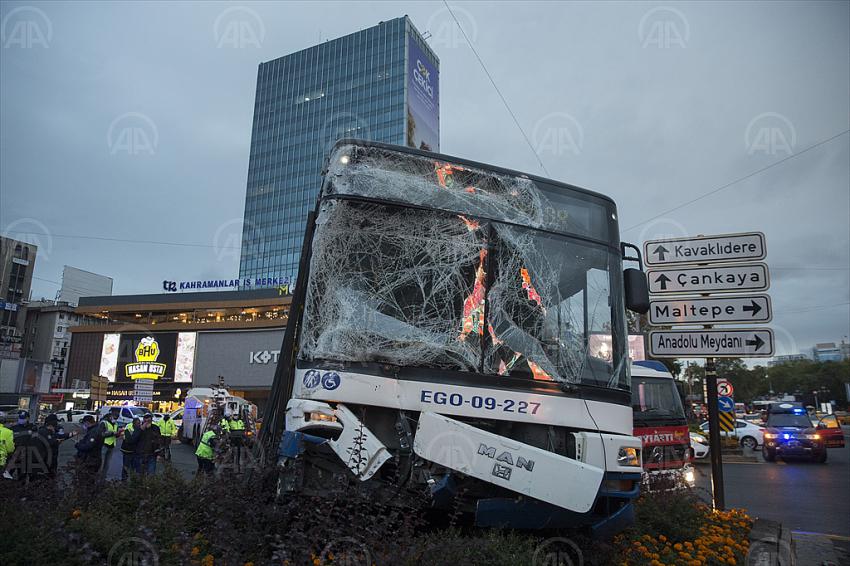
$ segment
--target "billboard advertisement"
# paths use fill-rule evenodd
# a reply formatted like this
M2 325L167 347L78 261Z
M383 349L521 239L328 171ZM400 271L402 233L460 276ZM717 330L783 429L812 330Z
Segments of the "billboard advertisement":
M407 111L406 134L407 145L413 148L439 152L439 99L438 72L436 67L426 55L413 37L409 35L407 54Z
M144 379L182 383L191 383L194 369L196 336L195 332L167 332L161 333L104 334L99 375L105 377L111 382Z
M227 385L235 389L270 389L274 375L284 334L284 329L273 330L239 331L215 331L198 333L194 385L198 387L207 387L216 381L219 375L223 376Z

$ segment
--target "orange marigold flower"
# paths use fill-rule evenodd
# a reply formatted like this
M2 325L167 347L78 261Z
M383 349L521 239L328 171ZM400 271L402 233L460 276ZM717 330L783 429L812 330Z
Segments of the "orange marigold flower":
M210 554L206 554L208 555L205 555L201 562L202 566L213 566L214 562L214 556Z
M191 555L194 556L198 556L200 553L200 548L196 546L191 549Z

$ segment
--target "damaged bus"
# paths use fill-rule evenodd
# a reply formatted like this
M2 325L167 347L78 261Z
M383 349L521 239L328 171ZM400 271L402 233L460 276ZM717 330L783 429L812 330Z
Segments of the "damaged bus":
M279 491L321 495L350 480L374 489L375 497L391 498L401 489L426 490L433 505L469 513L477 525L534 528L589 526L597 534L613 532L630 523L641 478L641 440L633 435L625 308L645 312L648 306L645 276L641 269L622 269L624 259L640 261L638 249L620 242L616 206L609 198L565 184L433 153L371 142L343 140L330 153L316 210L308 220L297 286L262 434L279 455ZM629 246L639 257L625 257Z

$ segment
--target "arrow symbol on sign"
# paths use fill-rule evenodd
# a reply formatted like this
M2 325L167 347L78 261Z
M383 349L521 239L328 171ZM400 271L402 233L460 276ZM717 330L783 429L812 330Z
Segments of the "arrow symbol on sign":
M763 346L765 342L757 335L756 335L754 340L746 340L745 342L747 346L754 346L756 351L757 351Z
M746 305L741 308L745 312L751 312L753 317L762 310L761 306L753 300L751 300L751 305Z
M666 290L667 287L667 283L671 281L667 276L662 273L659 276L655 281L656 283L660 283L661 290Z
M653 253L658 255L659 260L662 261L665 259L665 254L670 252L663 245L659 245L653 252Z

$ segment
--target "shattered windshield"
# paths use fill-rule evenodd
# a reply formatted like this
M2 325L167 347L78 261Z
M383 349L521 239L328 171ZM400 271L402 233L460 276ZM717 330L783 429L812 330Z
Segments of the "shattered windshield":
M364 201L341 196L323 199L315 231L300 347L300 359L342 362L372 362L408 367L436 368L533 380L578 383L627 389L623 316L620 255L606 245L467 214ZM591 338L602 336L608 348L593 348Z

